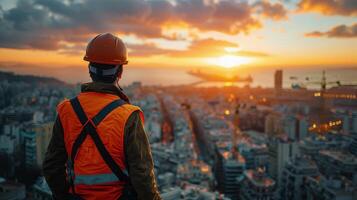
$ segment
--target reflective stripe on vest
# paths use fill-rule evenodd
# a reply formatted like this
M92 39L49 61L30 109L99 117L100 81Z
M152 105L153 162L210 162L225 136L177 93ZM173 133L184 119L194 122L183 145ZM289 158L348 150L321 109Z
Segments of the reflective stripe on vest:
M89 185L93 185L107 183L119 181L118 177L113 173L109 173L107 174L103 174L85 175L79 175L75 176L74 183L75 185L82 184Z
M109 173L105 174L101 174L85 175L76 175L74 180L74 184L76 185L81 184L89 185L93 185L107 183L119 181L118 177L113 173ZM126 169L122 172L127 175L128 175L128 173Z

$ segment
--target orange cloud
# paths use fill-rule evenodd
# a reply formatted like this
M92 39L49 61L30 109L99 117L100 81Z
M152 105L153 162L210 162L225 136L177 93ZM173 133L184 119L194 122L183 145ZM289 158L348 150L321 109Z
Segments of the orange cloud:
M305 11L309 11L321 13L325 15L337 15L352 16L356 16L357 14L357 1L355 0L301 0L298 4L298 6L299 10L305 12Z
M234 55L252 57L257 57L268 56L268 54L262 52L242 51L239 50L239 46L237 44L222 40L208 39L199 40L193 41L187 50L175 50L163 49L159 48L152 43L148 44L138 45L129 45L130 52L129 53L130 56L146 56L163 55L171 57L189 57L193 58L198 57L215 57L225 55L227 54Z
M225 49L228 48L238 48L238 45L227 41L210 39L203 39L205 40L201 40L193 41L188 50L184 51L172 51L168 54L171 56L178 57L205 57L220 56L227 53Z
M129 56L138 57L142 57L159 55L163 55L167 54L169 50L162 49L158 47L154 44L153 43L149 43L147 44L130 44L128 45L129 51Z

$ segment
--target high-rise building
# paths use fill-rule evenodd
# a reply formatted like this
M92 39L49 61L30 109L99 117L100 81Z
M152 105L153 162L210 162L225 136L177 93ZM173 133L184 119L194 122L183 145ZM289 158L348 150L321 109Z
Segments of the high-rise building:
M341 115L342 121L342 129L344 133L350 133L351 129L351 123L350 116L347 114L343 114Z
M274 87L277 92L281 92L280 91L283 87L283 71L281 70L276 70L274 76Z
M282 173L284 168L287 161L296 156L300 154L299 153L298 143L295 141L290 140L279 137L275 137L270 140L268 144L269 163L269 167L268 169L269 175L273 177L277 182L279 187L280 187L281 183Z
M240 185L238 180L243 178L243 173L245 169L245 162L244 158L240 155L235 155L231 152L227 151L224 152L217 150L217 160L215 166L215 178L216 176L218 190L222 193L227 197L231 198L233 200L237 200L239 197L239 189Z
M51 137L53 123L44 123L42 124L35 124L33 125L24 132L23 135L25 143L25 160L26 166L30 167L37 166L37 167L42 166L42 165L47 148L48 145Z
M294 140L301 140L308 136L309 128L309 122L308 118L304 115L297 114L284 114L284 112L272 112L265 117L265 124L264 129L266 134L270 136L285 134L291 139Z
M309 132L309 123L306 117L302 116L299 116L298 119L298 130L299 136L298 134L299 138L297 139L302 140L308 136Z
M240 151L242 155L245 159L246 163L246 169L255 169L259 167L268 167L269 163L268 149L267 149L266 145L260 145L254 144L252 145L244 148L240 148Z
M306 189L305 184L307 177L312 176L314 177L319 175L319 172L317 166L314 161L301 157L297 157L287 162L284 168L282 176L282 186L279 192L282 199L297 200L305 200L307 197L307 193Z
M341 113L338 115L342 120L342 128L343 132L348 134L349 133L353 132L357 132L357 112L343 112L345 113Z
M285 134L289 137L289 139L298 141L303 139L308 136L308 133L309 123L306 117L301 115L288 115L284 118L283 123L284 121L284 130Z
M27 167L32 167L37 165L36 158L36 134L35 132L31 130L26 130L28 131L23 132L23 135L25 143L25 163Z
M265 121L264 132L269 136L278 135L283 133L284 131L283 129L282 118L279 112L273 112L269 114L265 117Z
M20 131L19 124L15 123L13 124L7 124L2 127L3 129L4 130L0 130L0 152L3 152L7 154L12 155L14 154L16 150L19 146L21 142L20 139ZM2 131L2 135L1 133Z
M272 200L277 199L276 196L276 182L272 179L267 176L265 172L262 168L258 168L257 170L246 170L244 173L244 179L241 183L242 186L240 192L240 199L245 200Z
M298 122L295 117L294 115L287 115L284 119L284 129L285 133L288 137L289 139L294 140L298 140L298 131L297 126L298 128Z

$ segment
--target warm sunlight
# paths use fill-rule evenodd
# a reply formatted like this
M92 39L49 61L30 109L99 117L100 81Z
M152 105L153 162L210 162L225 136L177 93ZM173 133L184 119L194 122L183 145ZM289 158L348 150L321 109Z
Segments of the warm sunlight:
M243 199L327 199L357 199L357 0L100 0L0 0L0 199L98 199L225 199L236 200ZM70 149L76 157L65 162ZM84 139L88 132L94 143ZM83 131L77 129L88 125L90 129ZM129 174L124 169L126 165L135 169L128 168ZM129 177L139 181L125 181ZM89 120L96 123L85 124Z
M212 64L220 66L225 68L229 68L238 67L244 64L247 64L251 62L251 59L246 57L229 55L219 57L206 59L209 64Z

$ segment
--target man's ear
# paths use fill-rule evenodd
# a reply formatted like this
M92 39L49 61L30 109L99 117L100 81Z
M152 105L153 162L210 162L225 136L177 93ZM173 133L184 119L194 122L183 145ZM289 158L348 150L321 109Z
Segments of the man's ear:
M119 80L120 78L121 80L122 75L122 71L120 72L119 72L117 76Z
M123 71L123 70L122 66L119 66L117 78L120 79L121 79Z

